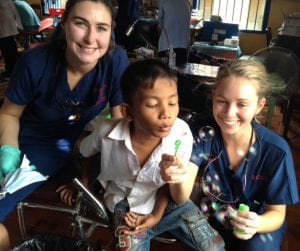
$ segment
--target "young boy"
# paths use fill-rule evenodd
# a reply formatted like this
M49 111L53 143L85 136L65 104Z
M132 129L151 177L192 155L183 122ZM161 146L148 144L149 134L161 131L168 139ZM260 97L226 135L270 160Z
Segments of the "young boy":
M90 157L101 151L101 171L98 179L105 189L104 201L106 206L111 214L117 240L117 250L150 250L150 240L155 236L166 231L170 232L186 245L189 250L224 250L224 244L222 238L207 222L198 208L189 199L196 175L198 169L188 163L191 155L193 139L188 125L177 117L179 111L176 74L160 61L150 60L139 61L129 66L122 77L121 85L124 102L121 106L123 120L103 120L93 132L80 143L80 152L85 157Z

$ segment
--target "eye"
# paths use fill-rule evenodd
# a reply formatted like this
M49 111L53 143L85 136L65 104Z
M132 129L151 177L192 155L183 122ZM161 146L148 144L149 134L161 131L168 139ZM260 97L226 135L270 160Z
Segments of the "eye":
M216 100L216 103L223 105L228 103L224 100L218 99L220 100Z
M178 104L178 102L177 101L176 101L169 102L169 105L172 106L177 106Z
M247 107L249 105L246 103L239 103L238 106L242 108Z
M156 103L146 103L145 106L149 108L154 108L158 106L158 104Z
M168 104L171 106L177 106L178 104L178 96L174 97L173 97L168 100Z
M97 29L98 32L104 32L108 31L108 28L103 26L98 26Z
M79 27L86 27L86 26L85 22L84 22L80 20L76 21L75 20L75 25Z

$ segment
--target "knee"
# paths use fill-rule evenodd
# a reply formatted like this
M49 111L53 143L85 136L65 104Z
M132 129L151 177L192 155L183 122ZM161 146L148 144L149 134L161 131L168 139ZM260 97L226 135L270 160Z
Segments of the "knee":
M10 247L9 235L8 234L7 230L4 225L0 223L0 251L8 251Z

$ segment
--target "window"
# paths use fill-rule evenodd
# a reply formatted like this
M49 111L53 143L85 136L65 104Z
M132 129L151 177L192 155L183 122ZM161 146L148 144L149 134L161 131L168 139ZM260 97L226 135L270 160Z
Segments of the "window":
M271 0L193 0L193 8L198 10L199 16L205 20L209 20L212 15L220 16L222 18L223 22L239 24L239 29L249 31L265 31L267 24Z
M42 0L43 14L49 14L49 9L54 8L64 8L66 0Z

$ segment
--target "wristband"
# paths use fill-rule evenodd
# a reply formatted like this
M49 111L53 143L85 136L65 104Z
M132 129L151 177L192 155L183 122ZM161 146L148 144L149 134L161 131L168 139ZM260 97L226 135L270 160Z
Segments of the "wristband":
M0 148L0 168L4 177L9 173L15 171L20 165L20 159L21 151L17 148L9 145L5 145L1 147Z

